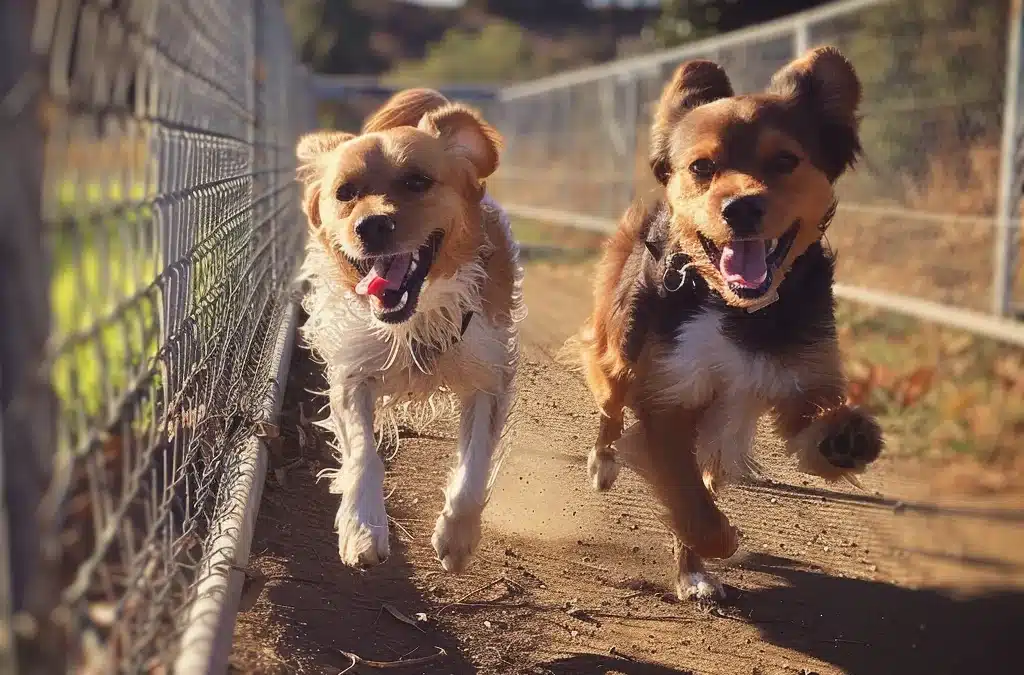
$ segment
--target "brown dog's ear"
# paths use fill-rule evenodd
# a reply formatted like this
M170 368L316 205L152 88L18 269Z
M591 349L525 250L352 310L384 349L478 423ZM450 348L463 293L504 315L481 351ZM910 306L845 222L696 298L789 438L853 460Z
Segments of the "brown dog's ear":
M823 46L809 51L774 74L767 92L786 98L808 108L821 123L821 145L825 171L833 181L848 168L852 167L861 151L858 135L858 109L862 93L861 84L851 63L835 47Z
M355 136L349 133L336 131L320 131L307 134L300 138L296 148L296 156L298 160L297 179L304 184L302 206L311 226L320 226L320 219L318 205L320 190L320 183L324 170L323 160L324 156Z
M502 142L500 134L474 111L460 104L453 104L429 113L423 117L418 126L420 130L446 141L448 151L469 161L475 170L479 180L489 176L497 169Z
M681 64L663 91L656 110L651 131L651 144L650 165L656 178L662 185L666 184L672 171L670 159L670 141L672 130L685 113L699 106L723 98L731 97L734 93L730 82L723 68L717 64L707 60L694 60Z
M417 126L420 121L427 113L449 105L449 101L441 94L435 90L424 88L402 90L394 95L363 124L362 133L372 133L403 126Z

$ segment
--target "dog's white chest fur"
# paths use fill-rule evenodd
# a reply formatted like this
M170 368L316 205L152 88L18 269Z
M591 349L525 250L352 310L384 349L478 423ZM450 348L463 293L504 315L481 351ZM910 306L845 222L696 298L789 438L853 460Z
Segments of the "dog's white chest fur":
M706 408L697 426L697 452L699 464L718 475L734 477L748 473L755 464L749 455L757 428L757 421L771 403L792 395L802 389L798 376L774 358L748 351L723 333L723 316L721 310L707 309L681 327L673 344L654 369L658 376L650 392L658 401L695 409Z
M681 327L671 348L655 369L663 380L663 396L688 407L701 407L717 397L737 398L753 398L765 401L779 400L799 389L797 377L775 359L745 350L723 333L723 316L721 310L707 309Z

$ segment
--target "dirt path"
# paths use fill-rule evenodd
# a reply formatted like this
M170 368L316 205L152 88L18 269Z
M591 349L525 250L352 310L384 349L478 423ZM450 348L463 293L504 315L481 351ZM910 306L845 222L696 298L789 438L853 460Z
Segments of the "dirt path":
M312 478L330 459L323 439L308 439L301 459L297 402L314 398L302 390L323 387L318 370L297 352L285 406L284 437L271 462L276 467L293 466L268 480L250 565L271 578L253 607L239 616L233 665L236 672L339 673L352 663L343 651L378 661L423 658L444 649L447 656L395 672L426 673L622 673L630 675L673 673L946 673L1001 672L994 664L1008 662L1024 621L1024 494L936 494L935 481L918 480L907 468L883 465L865 480L866 492L832 487L795 473L767 439L761 450L771 478L729 490L723 508L746 535L739 554L717 568L729 589L730 601L712 608L676 602L671 594L669 537L655 518L642 484L627 471L608 494L592 493L586 481L585 456L596 432L596 413L581 378L553 358L564 340L581 323L589 301L585 272L580 267L532 265L526 280L530 313L523 330L525 352L512 448L485 516L484 544L466 575L456 578L442 573L428 544L455 438L451 424L403 440L390 468L393 556L385 565L361 574L337 562L332 522L337 498Z

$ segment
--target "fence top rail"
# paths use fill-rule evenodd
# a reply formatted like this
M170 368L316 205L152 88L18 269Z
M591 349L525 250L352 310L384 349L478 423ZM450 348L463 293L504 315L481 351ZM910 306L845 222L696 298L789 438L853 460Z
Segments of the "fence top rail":
M381 96L389 96L407 87L387 84L372 76L361 76L313 74L310 87L317 98L323 100L340 100L351 94L357 94ZM490 101L497 97L498 88L492 86L467 84L465 85L440 85L435 88L448 98L469 101Z
M715 50L758 39L779 36L799 26L822 21L892 1L888 0L837 0L836 2L753 26L654 53L619 59L603 64L568 71L520 84L504 87L498 93L499 100L505 102L575 85L583 84L611 76L616 76L658 68L666 63L676 62Z

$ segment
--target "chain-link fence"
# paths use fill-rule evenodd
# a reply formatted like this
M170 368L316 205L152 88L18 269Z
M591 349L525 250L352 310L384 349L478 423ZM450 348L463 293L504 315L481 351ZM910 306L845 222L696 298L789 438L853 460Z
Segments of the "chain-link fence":
M1005 314L1024 299L1024 276L1020 272L1018 204L1014 159L1020 120L1020 3L1009 0L970 2L959 0L847 0L789 18L660 53L555 76L502 90L495 111L509 148L491 186L497 198L521 216L606 229L634 195L649 195L654 184L647 162L647 134L656 98L678 64L692 58L709 58L724 65L738 93L762 90L773 72L806 49L823 43L839 46L855 65L864 87L862 139L867 154L859 168L840 183L841 209L828 237L839 252L839 276L845 283L971 310Z
M15 654L23 672L167 672L178 655L210 562L218 519L232 499L227 483L270 405L291 281L302 251L305 230L299 210L293 160L296 136L313 124L309 75L298 67L281 6L273 0L25 0L3 3L0 63L0 217L0 369L2 466L6 568L0 593L8 649L0 648L13 668Z

